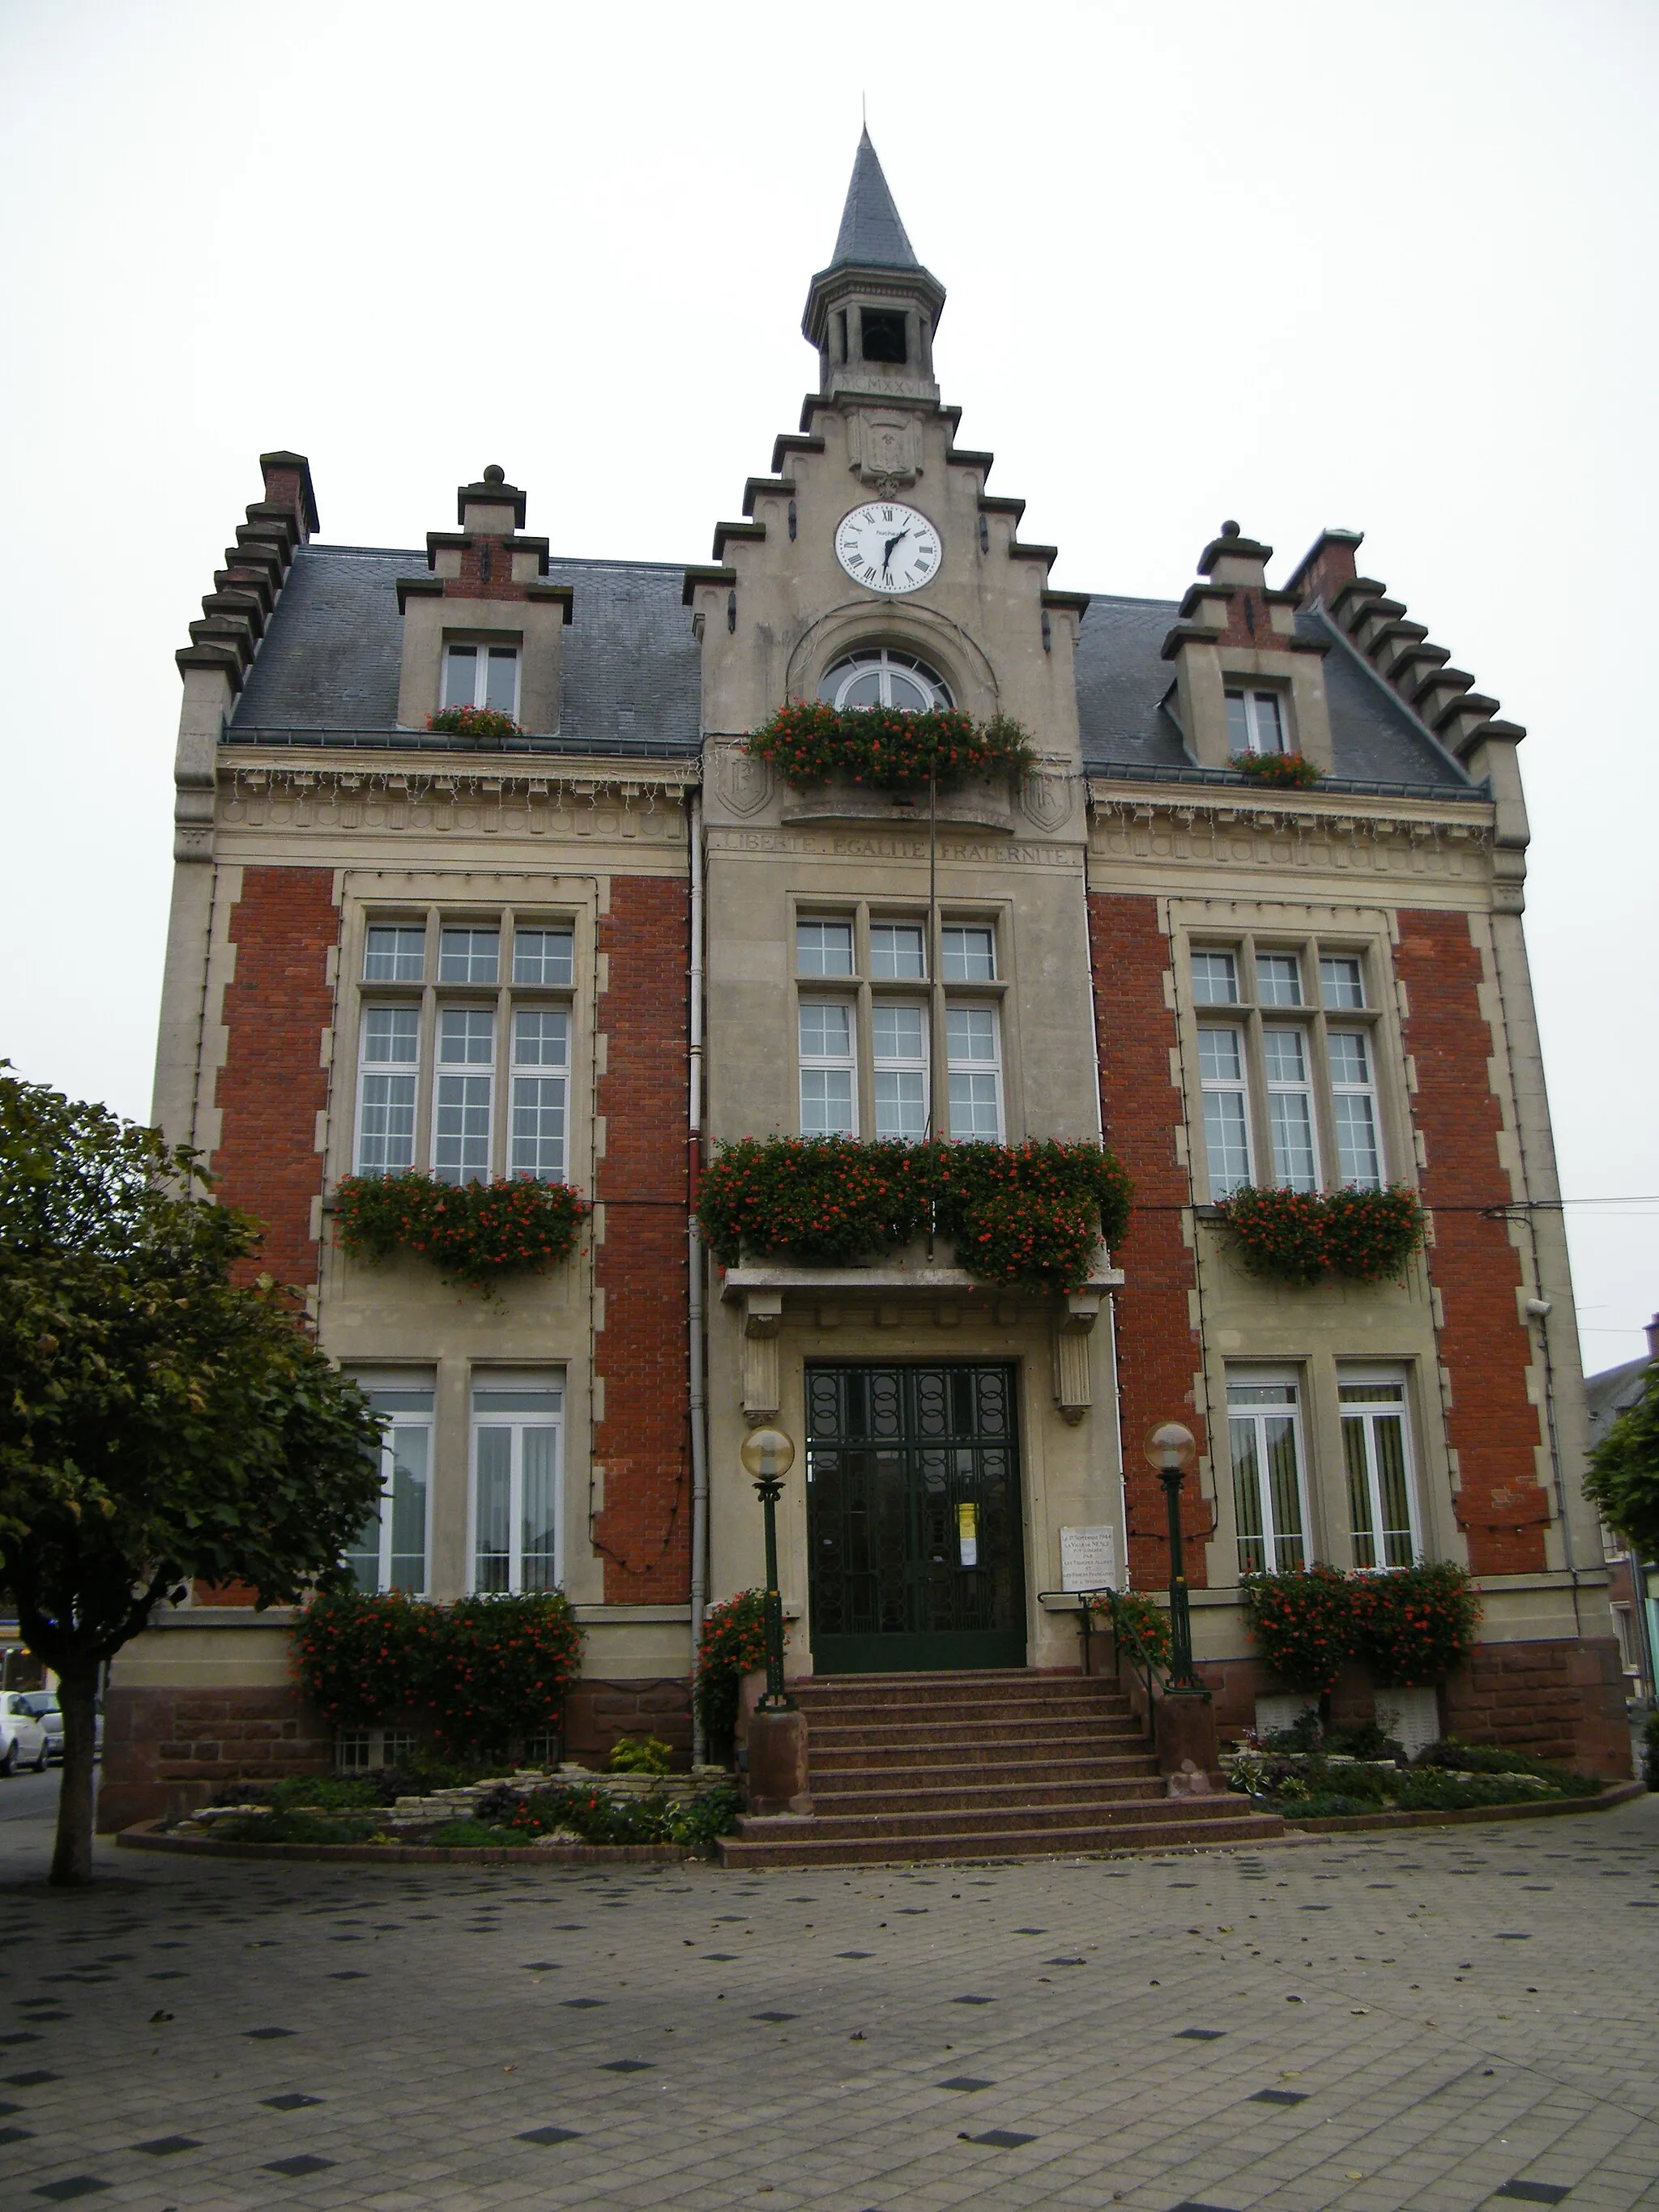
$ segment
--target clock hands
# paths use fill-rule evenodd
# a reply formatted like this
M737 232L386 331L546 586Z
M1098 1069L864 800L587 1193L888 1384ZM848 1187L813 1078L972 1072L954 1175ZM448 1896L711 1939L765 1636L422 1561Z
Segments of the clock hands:
M885 541L883 567L883 573L887 574L893 550L907 537L912 533L909 526Z

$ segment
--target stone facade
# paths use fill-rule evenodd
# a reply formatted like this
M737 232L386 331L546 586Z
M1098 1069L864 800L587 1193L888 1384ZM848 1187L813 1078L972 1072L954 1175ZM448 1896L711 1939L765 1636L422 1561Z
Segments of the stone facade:
M1154 1421L1183 1419L1200 1446L1183 1506L1199 1654L1226 1723L1247 1724L1264 1688L1235 1599L1253 1540L1237 1395L1271 1386L1293 1416L1297 1534L1308 1555L1354 1565L1355 1394L1392 1393L1416 1552L1468 1565L1486 1607L1480 1652L1444 1692L1447 1721L1619 1765L1605 1565L1578 1484L1585 1416L1522 925L1527 830L1511 725L1357 562L1358 536L1327 531L1283 587L1266 581L1272 550L1224 525L1179 601L1094 599L1051 587L1052 548L1029 544L935 380L944 288L915 258L866 140L833 262L812 279L805 324L819 384L699 566L553 560L500 468L459 489L457 523L407 554L321 545L307 463L276 453L184 653L173 907L155 1112L268 1226L264 1262L294 1287L325 1349L421 1431L428 1519L420 1584L441 1601L477 1583L479 1425L509 1399L555 1409L556 1571L588 1635L569 1744L583 1758L644 1727L690 1750L686 1687L696 1607L762 1579L762 1526L738 1447L758 1421L807 1441L836 1375L884 1376L899 1396L969 1376L1011 1407L996 1633L1036 1669L1077 1664L1072 1621L1049 1606L1080 1532L1118 1579L1158 1589L1169 1572L1162 1497L1140 1448ZM1109 1143L1137 1186L1130 1230L1068 1297L981 1283L945 1243L838 1270L760 1254L721 1271L687 1242L697 1175L722 1143L834 1126L862 1135L967 1133ZM271 1765L329 1755L286 1685L285 1632L233 1590L200 1592L115 1667L106 1817L131 1817L269 1752ZM340 1249L331 1225L340 1178L377 1161L490 1176L516 1170L531 1082L562 1133L541 1159L597 1202L577 1255L481 1300L411 1256L371 1263ZM794 789L741 743L783 704L861 685L1022 724L1036 761L1018 789L971 782L918 797L848 783ZM1394 1281L1291 1289L1246 1273L1214 1212L1230 1140L1256 1182L1385 1180L1421 1194L1431 1241ZM831 1665L830 1528L823 1426L781 1506L781 1580L797 1676ZM964 1492L930 1507L908 1568L953 1605L990 1526ZM1312 763L1311 788L1264 788L1232 765L1243 738ZM430 728L441 706L505 703L515 735ZM954 1438L941 1483L987 1463L980 1430Z

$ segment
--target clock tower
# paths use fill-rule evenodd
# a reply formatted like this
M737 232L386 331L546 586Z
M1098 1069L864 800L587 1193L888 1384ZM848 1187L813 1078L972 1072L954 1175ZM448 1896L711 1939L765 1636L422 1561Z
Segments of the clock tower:
M827 398L845 393L939 403L939 389L933 376L932 342L946 298L944 285L917 261L866 129L861 137L831 264L812 277L802 325L804 335L820 352L820 392Z

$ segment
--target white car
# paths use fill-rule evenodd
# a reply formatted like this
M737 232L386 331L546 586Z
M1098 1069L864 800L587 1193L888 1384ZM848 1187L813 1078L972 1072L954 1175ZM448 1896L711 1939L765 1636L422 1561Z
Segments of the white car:
M0 1775L9 1775L20 1765L28 1766L37 1772L44 1771L47 1763L48 1739L46 1729L30 1709L26 1692L0 1692Z
M30 1691L17 1693L27 1711L41 1723L47 1737L47 1757L50 1761L61 1761L64 1753L64 1723L59 1701L54 1691ZM101 1715L99 1720L99 1735L101 1741Z

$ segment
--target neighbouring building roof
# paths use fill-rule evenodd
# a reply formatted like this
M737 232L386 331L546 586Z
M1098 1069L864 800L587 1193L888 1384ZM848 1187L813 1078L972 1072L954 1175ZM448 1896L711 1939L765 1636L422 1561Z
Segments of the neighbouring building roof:
M367 737L396 729L402 636L396 580L427 570L424 550L312 545L300 549L233 715L229 736ZM700 741L700 653L682 599L680 564L550 558L547 580L574 587L574 623L564 631L560 732L543 746L574 751L642 746L695 752ZM1084 766L1109 772L1192 770L1180 731L1164 705L1173 675L1159 648L1179 613L1176 602L1096 595L1083 618L1076 671ZM1322 613L1298 613L1297 629L1330 642L1325 665L1337 779L1446 792L1471 790L1468 776Z
M1599 1442L1613 1421L1643 1398L1650 1370L1655 1364L1650 1354L1584 1379L1591 1443Z

